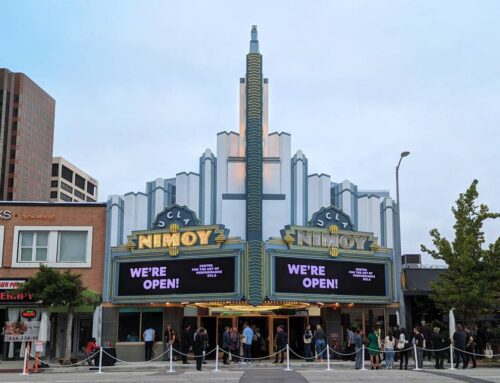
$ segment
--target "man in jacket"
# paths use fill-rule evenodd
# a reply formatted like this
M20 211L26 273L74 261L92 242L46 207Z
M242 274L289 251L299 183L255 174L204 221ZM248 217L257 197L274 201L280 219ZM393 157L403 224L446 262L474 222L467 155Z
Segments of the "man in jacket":
M288 335L284 329L284 325L279 325L277 328L277 333L275 338L276 350L276 357L274 363L275 364L277 364L278 362L279 351L281 351L281 359L279 363L282 363L284 362L285 349L288 343Z
M441 350L447 346L445 346L445 341L444 337L440 334L440 330L438 327L434 327L430 340L431 344L431 348L434 350L439 350L441 351L434 351L435 357L435 369L444 369L443 365L445 356L446 350Z
M185 364L190 364L187 360L187 354L189 351L192 345L192 338L190 325L188 324L184 329L181 336L181 341L182 363Z
M230 329L227 325L224 329L224 332L222 337L223 363L228 366L228 356L231 342Z
M193 349L196 360L196 369L200 372L202 369L204 352L206 351L206 345L208 341L208 337L207 336L204 328L200 327L197 331L194 338Z

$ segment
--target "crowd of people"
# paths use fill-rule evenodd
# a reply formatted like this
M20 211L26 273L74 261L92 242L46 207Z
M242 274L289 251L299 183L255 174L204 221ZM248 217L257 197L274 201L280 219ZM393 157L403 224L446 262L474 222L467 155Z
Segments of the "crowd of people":
M323 362L327 357L326 346L331 347L329 358L352 359L355 369L361 369L363 365L363 357L368 360L370 368L377 370L383 367L382 360L387 369L397 368L399 363L399 369L408 369L409 358L414 358L416 368L422 368L426 357L430 362L434 356L435 369L443 369L445 361L451 363L449 346L453 343L454 349L453 362L456 368L477 368L476 355L483 355L492 340L492 332L480 324L472 329L459 324L450 340L449 331L444 332L438 327L431 328L423 320L420 325L413 328L411 332L397 326L384 334L380 323L375 323L366 334L361 328L347 328L342 345L334 341L330 346L328 336L319 323L315 326L307 325L302 335L303 354L293 353L308 362L318 361ZM250 364L254 361L274 357L274 364L284 364L287 348L290 343L288 334L284 325L277 325L272 342L272 350L267 350L268 342L258 327L245 321L240 332L238 327L225 327L220 337L221 355L216 356L227 366L231 363ZM188 364L188 353L193 352L197 370L201 370L208 353L212 352L214 345L210 345L207 331L202 325L193 332L191 325L187 324L179 336L170 323L164 334L163 340L164 360L168 360L170 356L168 351L172 349L173 360L182 359L182 364ZM142 335L145 353L145 360L151 360L153 356L153 345L158 336L152 327L146 327ZM100 348L93 337L87 344L86 351L87 355L96 362Z

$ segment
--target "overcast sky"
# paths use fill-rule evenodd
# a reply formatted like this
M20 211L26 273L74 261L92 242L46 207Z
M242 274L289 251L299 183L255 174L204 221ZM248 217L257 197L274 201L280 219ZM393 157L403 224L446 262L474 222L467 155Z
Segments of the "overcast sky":
M400 168L403 253L419 252L420 243L430 244L428 232L434 226L450 237L453 223L450 209L457 197L477 177L481 201L500 212L500 40L500 1L301 1L39 1L2 1L0 9L0 67L27 74L57 100L54 155L63 156L100 181L100 200L105 201L108 195L144 190L145 182L159 177L173 177L180 171L198 171L199 157L206 148L216 149L216 132L238 130L238 79L244 75L251 25L257 23L265 75L270 81L270 131L286 131L292 135L292 152L302 148L309 160L309 171L331 174L332 181L352 180L361 189L388 189L395 195L395 169L401 150L412 151ZM493 241L500 234L500 221L486 225L487 240Z

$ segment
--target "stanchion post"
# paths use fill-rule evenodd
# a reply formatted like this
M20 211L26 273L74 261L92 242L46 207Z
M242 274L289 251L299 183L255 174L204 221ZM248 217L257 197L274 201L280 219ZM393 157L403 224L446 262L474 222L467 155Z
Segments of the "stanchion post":
M292 369L290 367L289 349L289 345L287 343L286 348L287 364L285 370L286 371L292 371Z
M453 361L454 353L454 347L452 342L450 345L450 360L451 364L449 369L452 370L456 369L454 367L454 359Z
M215 366L215 370L214 368L213 372L218 372L220 371L218 367L219 357L219 347L220 346L216 345L216 349Z
M419 366L417 365L419 364L418 361L417 347L416 344L413 345L414 351L415 366L414 370L420 370Z
M173 368L173 349L172 345L169 345L169 368L168 372L171 373L175 372L175 370Z
M35 354L35 358L34 371L36 373L40 372L38 371L39 363L39 354L36 350Z
M27 345L26 344L25 351L23 365L23 373L20 375L29 375L29 361L28 357L29 353L29 346Z
M362 348L362 366L361 370L368 370L365 367L365 346L363 343Z
M327 366L326 370L329 371L331 370L330 361L330 351L329 353L330 348L328 344L326 349L327 353Z
M98 373L101 374L102 372L102 367L103 351L103 347L100 347L99 350L99 368Z

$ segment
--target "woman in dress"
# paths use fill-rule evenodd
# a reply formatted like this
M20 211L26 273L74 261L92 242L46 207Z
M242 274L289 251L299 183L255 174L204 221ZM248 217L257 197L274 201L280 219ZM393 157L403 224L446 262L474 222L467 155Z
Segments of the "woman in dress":
M379 338L376 333L374 328L372 328L370 334L368 335L369 347L368 345L369 351L371 368L373 371L374 367L378 370L379 368L379 352L380 354Z

